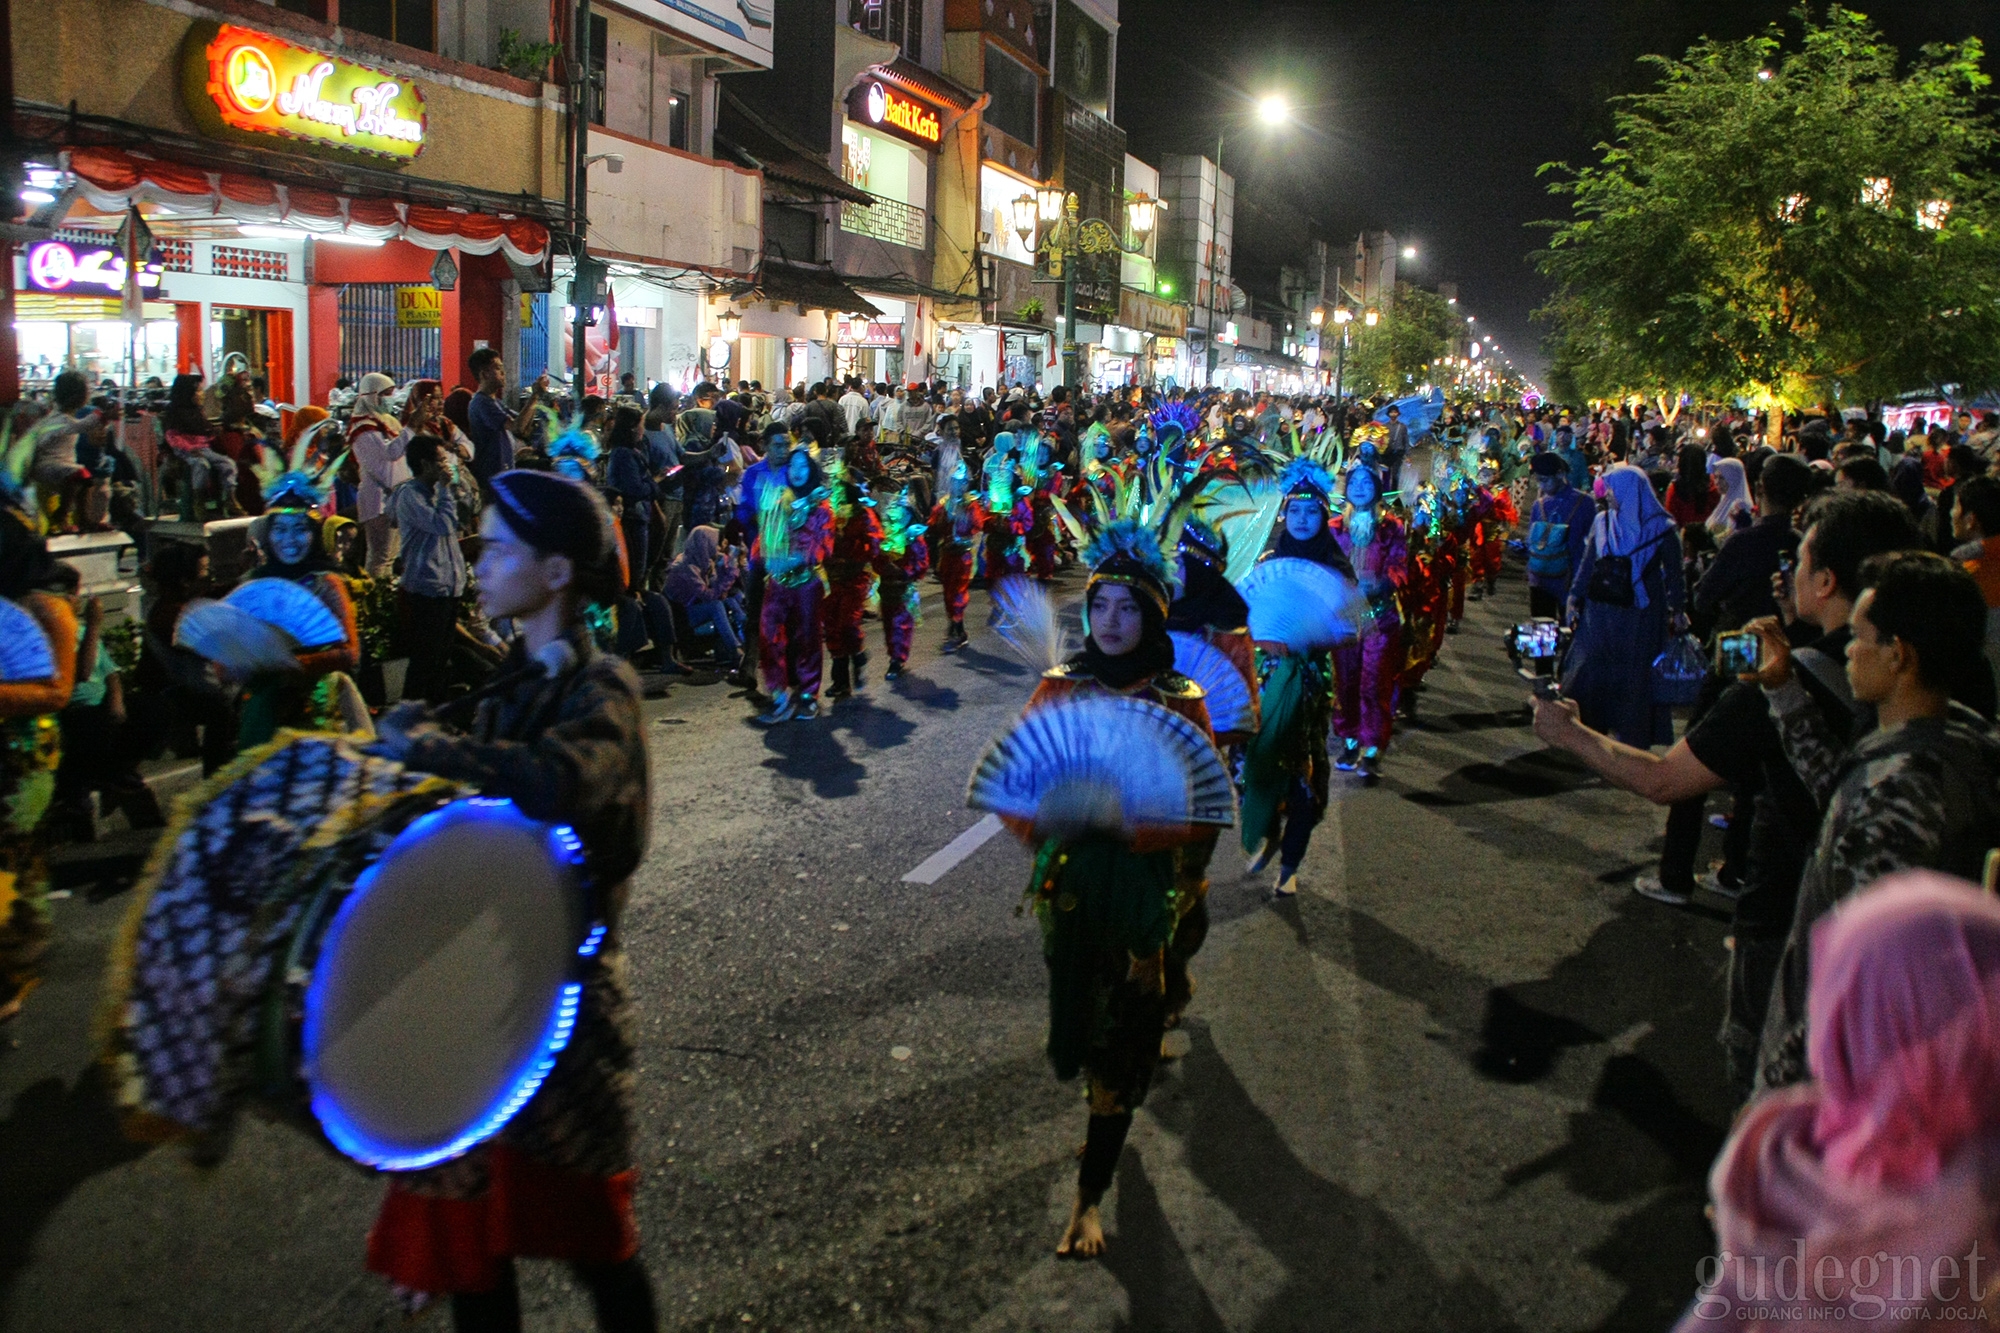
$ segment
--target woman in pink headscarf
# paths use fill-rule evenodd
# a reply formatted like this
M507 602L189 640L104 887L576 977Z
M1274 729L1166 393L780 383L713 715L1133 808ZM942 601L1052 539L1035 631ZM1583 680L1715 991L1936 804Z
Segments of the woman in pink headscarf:
M1703 1262L1701 1291L1676 1333L1764 1329L1849 1329L1989 1322L2000 1309L2000 901L1964 882L1928 871L1888 877L1814 928L1808 1060L1812 1081L1772 1092L1747 1108L1710 1175L1720 1256Z

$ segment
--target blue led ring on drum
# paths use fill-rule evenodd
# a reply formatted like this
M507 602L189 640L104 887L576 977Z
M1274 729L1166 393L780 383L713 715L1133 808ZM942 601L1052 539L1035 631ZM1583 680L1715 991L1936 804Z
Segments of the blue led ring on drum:
M353 1160L385 1170L418 1170L462 1153L499 1132L539 1090L574 1031L583 998L578 969L601 948L606 930L589 914L582 877L582 846L573 829L532 821L505 799L477 797L452 802L411 822L355 884L327 931L306 997L303 1045L312 1109L329 1141Z

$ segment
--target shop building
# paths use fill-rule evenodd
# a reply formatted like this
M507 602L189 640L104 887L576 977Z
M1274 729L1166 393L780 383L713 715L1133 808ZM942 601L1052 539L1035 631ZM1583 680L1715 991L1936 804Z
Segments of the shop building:
M975 219L980 96L940 72L945 35L943 0L781 0L776 7L776 58L770 73L732 80L722 104L722 135L746 160L758 161L765 177L764 254L758 273L712 303L716 325L732 313L740 320L742 365L782 365L786 384L854 375L877 383L925 380L937 371L939 313L969 313L977 307L978 272L968 234Z
M316 16L238 0L198 3L107 0L98 5L12 10L14 50L39 57L15 62L17 144L31 190L49 197L60 224L49 236L14 245L11 324L22 325L4 371L36 381L64 363L118 380L247 367L280 402L323 402L337 379L374 370L460 382L475 347L497 346L518 363L521 347L520 292L545 286L551 224L562 225L561 100L556 88L466 60L497 16L514 27L524 16L491 12L482 0L460 0L445 24L390 21L385 35L342 25L332 0ZM138 309L105 315L125 286L118 231L136 210L153 239ZM104 32L118 33L117 60L103 59Z
M683 392L707 375L760 379L769 386L773 379L710 356L719 335L709 313L709 294L752 277L762 248L763 179L755 165L720 157L715 141L724 82L734 76L771 68L774 30L764 6L730 7L634 0L593 12L592 54L604 79L603 93L590 108L588 220L590 254L609 263L613 298L587 339L600 384L633 373L642 388L661 381ZM552 368L565 374L571 349L568 312L557 296ZM567 257L557 260L555 293L567 293L571 264Z

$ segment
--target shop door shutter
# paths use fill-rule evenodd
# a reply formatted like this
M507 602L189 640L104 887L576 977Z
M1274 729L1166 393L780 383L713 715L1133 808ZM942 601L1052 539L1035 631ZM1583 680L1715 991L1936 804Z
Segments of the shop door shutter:
M396 294L400 284L376 283L350 283L342 287L339 299L340 347L340 374L355 380L376 370L389 375L401 385L415 379L438 379L440 373L442 346L440 327L398 327Z

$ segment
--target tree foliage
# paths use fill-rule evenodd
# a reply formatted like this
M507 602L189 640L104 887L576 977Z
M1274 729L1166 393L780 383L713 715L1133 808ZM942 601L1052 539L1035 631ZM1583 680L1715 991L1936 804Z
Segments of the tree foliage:
M1435 293L1398 282L1395 300L1372 328L1358 320L1350 325L1352 343L1346 362L1345 383L1354 392L1367 396L1403 396L1427 379L1432 363L1446 354L1457 331L1456 318L1443 298Z
M1702 41L1680 58L1648 57L1661 76L1653 91L1618 99L1614 137L1595 166L1544 165L1553 194L1570 199L1571 219L1546 223L1553 235L1535 261L1558 289L1538 316L1551 325L1551 383L1584 396L1686 390L1717 397L1746 393L1786 403L1878 397L1948 381L1982 386L2000 381L2000 223L1991 164L2000 141L1984 108L1980 42L1927 46L1905 68L1864 15L1835 6L1822 18L1797 10L1800 38L1788 45L1780 29L1739 42Z

